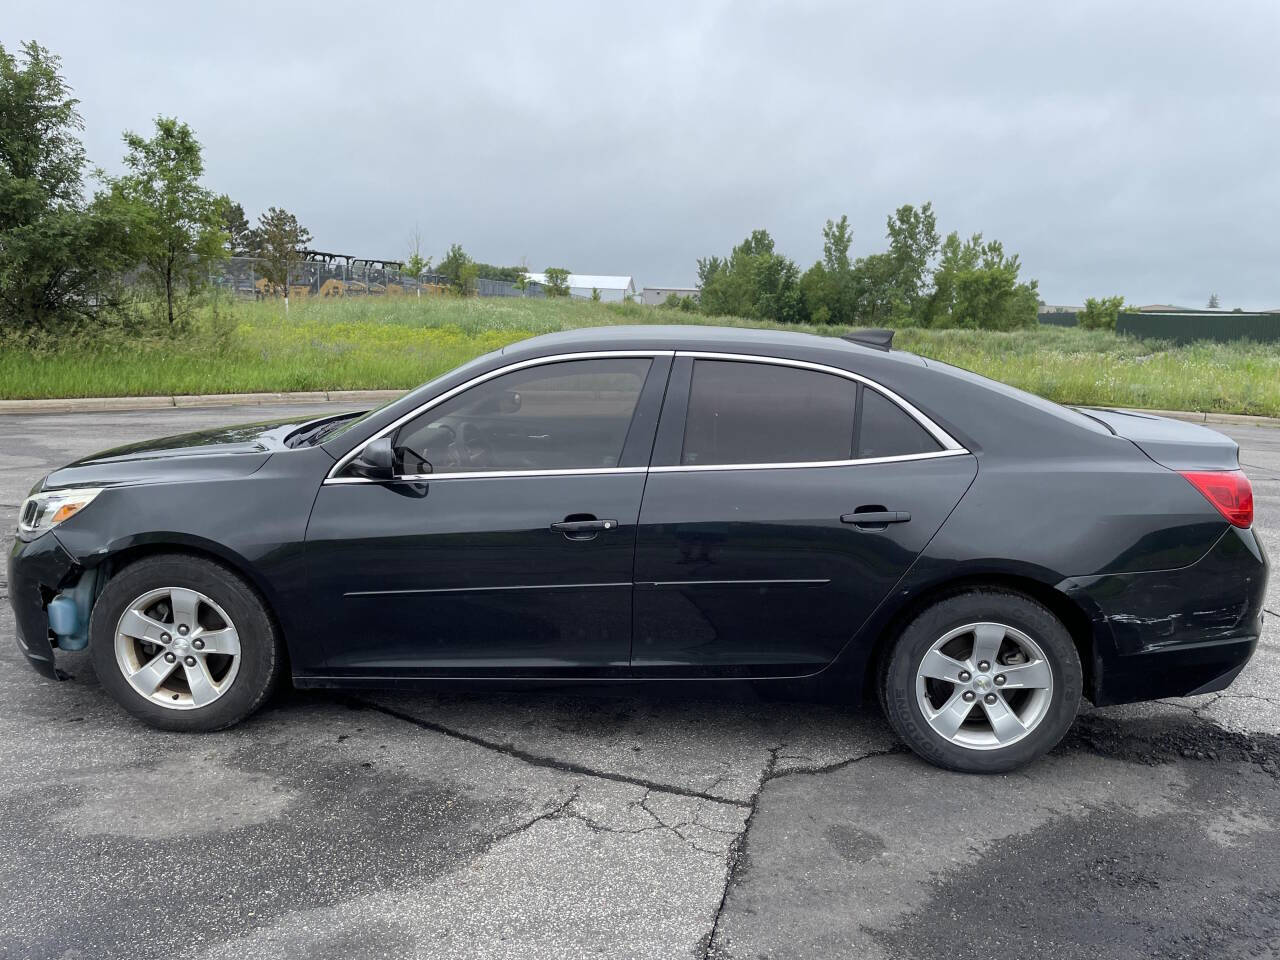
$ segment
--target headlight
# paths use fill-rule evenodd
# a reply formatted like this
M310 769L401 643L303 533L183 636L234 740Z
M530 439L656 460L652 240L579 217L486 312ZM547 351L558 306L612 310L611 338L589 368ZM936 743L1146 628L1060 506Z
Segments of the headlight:
M19 514L18 531L23 538L33 539L80 512L102 492L102 488L74 488L39 493L25 499Z

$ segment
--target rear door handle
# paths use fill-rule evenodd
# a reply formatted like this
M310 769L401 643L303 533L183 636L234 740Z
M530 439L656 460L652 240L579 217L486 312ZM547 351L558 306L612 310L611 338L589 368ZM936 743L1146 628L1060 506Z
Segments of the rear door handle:
M843 514L840 519L844 523L852 524L858 527L882 527L889 524L904 523L911 521L911 514L906 511L868 511Z
M551 523L550 530L563 533L567 540L590 540L595 538L599 532L614 529L619 525L615 519L592 519L567 520Z

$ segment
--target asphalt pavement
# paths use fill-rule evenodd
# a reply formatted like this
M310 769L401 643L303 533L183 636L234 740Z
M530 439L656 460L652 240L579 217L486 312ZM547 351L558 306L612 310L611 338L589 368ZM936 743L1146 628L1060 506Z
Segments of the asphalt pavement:
M872 706L859 711L819 705L573 697L562 695L281 693L250 721L217 735L189 736L151 731L121 712L101 691L85 654L60 654L67 682L47 682L28 668L16 650L8 604L0 617L0 957L25 958L577 958L1120 958L1280 957L1280 577L1272 577L1264 639L1254 660L1226 693L1144 705L1084 710L1065 742L1047 758L1016 774L981 778L938 771L903 751ZM289 416L289 407L0 416L0 521L7 550L18 504L34 482L52 466L110 445L220 424ZM1257 527L1273 558L1280 557L1280 428L1220 427L1237 439L1257 497Z

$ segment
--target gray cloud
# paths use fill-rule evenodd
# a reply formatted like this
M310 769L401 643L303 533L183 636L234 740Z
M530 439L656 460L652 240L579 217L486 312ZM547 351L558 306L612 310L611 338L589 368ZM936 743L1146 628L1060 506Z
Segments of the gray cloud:
M145 129L158 112L191 122L205 144L209 186L229 193L253 214L271 204L296 211L323 248L401 258L416 222L436 255L455 239L481 260L566 265L581 272L630 273L650 285L690 283L696 256L725 250L761 225L804 267L819 255L821 222L846 211L854 225L856 254L882 248L885 214L901 203L933 199L943 230L981 231L1016 251L1051 303L1119 292L1138 302L1203 303L1212 290L1229 306L1280 307L1280 57L1280 7L1271 0L1228 3L990 3L359 5L316 1L304 4L19 3L0 26L5 47L35 38L64 57L66 74L80 95L91 159L111 170L119 165L121 129Z

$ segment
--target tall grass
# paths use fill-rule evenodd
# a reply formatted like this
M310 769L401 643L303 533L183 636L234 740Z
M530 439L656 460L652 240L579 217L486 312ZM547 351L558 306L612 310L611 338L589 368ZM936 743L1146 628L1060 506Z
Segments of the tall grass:
M462 299L432 297L420 299L373 298L295 303L287 315L279 302L245 303L203 309L187 332L71 341L39 349L11 344L0 346L0 399L412 387L477 355L536 334L580 327L626 323L714 323L770 328L780 325L626 305L523 299ZM1049 326L1014 332L903 329L894 345L978 372L1062 402L1089 404L1280 415L1280 348L1263 344L1196 344L1180 348L1164 342L1134 340L1109 333ZM829 335L846 332L845 328L794 326L784 328Z

